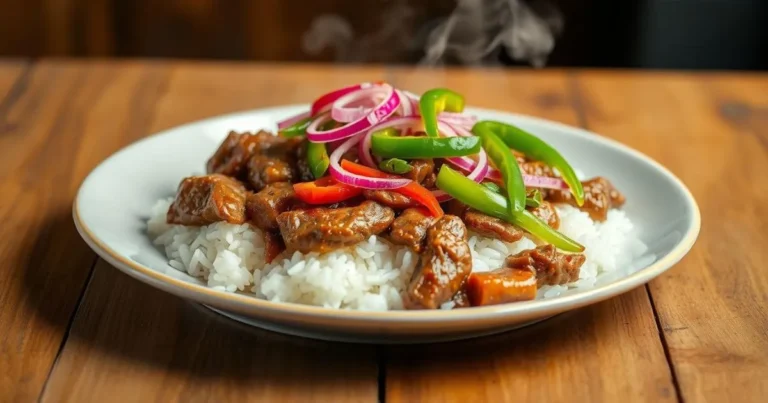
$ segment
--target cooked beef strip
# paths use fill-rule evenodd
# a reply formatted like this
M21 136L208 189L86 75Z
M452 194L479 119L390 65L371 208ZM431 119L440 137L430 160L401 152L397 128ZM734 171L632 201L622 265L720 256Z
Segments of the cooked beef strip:
M393 221L395 215L393 210L372 201L365 201L358 206L334 209L322 208L317 208L306 210L295 210L282 213L276 218L287 249L300 251L306 253L315 251L324 252L347 246L353 245L387 229Z
M403 175L405 177L415 181L418 183L422 183L429 174L433 173L435 164L432 159L415 159L408 162L413 168L411 171Z
M482 306L499 304L518 301L531 300L535 299L537 290L537 283L535 271L528 269L502 268L489 272L471 273L467 280L466 287L466 293L469 301L472 306Z
M406 208L418 206L419 204L408 197L396 192L384 190L363 190L363 195L366 199L375 201L379 203L398 210L406 209Z
M220 173L229 176L239 176L244 172L248 159L256 152L258 144L256 138L248 133L238 133L234 131L230 131L228 135L218 148L211 158L207 162L207 173Z
M533 270L536 274L538 287L545 285L560 285L570 283L578 279L580 268L586 259L583 254L567 254L560 252L552 245L545 245L532 249L523 251L515 255L507 257L504 263L504 268L508 269Z
M624 196L617 190L613 186L608 180L602 177L598 177L582 182L585 195L584 204L579 208L588 213L593 220L600 221L604 221L607 217L608 211L613 207L618 207L624 204L626 200ZM551 190L547 196L547 200L556 203L567 203L572 205L578 207L569 190Z
M467 239L467 229L459 217L451 215L443 215L433 226L428 229L424 250L421 254L418 265L407 288L404 304L407 309L435 309L452 298L458 291L471 271L472 267L472 259Z
M435 221L435 217L431 216L424 208L409 208L404 211L396 218L392 224L389 238L393 243L407 246L419 254L423 248L423 242L426 237L428 228L432 226Z
M254 191L258 191L262 189L268 184L281 182L291 182L296 175L293 168L289 162L283 159L275 158L260 154L255 154L248 160L248 182Z
M277 231L279 228L277 221L277 215L294 208L303 208L307 206L297 198L292 185L286 182L280 182L268 185L262 190L256 193L249 192L246 199L246 217L257 227L266 231Z
M277 136L265 131L261 131L255 135L250 133L238 133L232 130L213 155L207 162L207 173L217 173L240 178L246 174L246 164L252 155L272 149L278 150L296 143L296 139L287 139Z
M478 211L470 208L457 200L448 201L446 213L459 216L464 222L469 230L471 230L483 236L495 238L508 242L515 242L521 239L524 235L524 231L518 227L501 219L489 216Z
M559 216L553 204L546 201L543 201L539 207L535 208L527 208L530 212L545 222L554 229L558 229L560 222Z
M464 215L463 219L467 227L480 235L499 239L505 242L515 242L521 239L524 235L524 231L518 227L512 224L500 219L486 215L470 208Z
M430 189L435 188L436 184L437 176L441 167L442 167L443 162L442 160L434 161L434 166L432 171L428 173L421 183L425 188Z
M207 225L219 221L224 221L235 224L242 224L245 220L245 206L246 192L244 186L235 179L218 174L184 178L179 185L175 199L167 212L167 223L195 226Z
M282 238L279 233L270 231L264 231L265 255L265 262L270 263L279 255L285 250L285 245Z

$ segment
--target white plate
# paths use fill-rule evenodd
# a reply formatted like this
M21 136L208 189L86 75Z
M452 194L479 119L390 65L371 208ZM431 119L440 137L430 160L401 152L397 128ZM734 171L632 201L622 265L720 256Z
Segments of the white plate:
M153 246L146 234L146 222L152 206L159 199L173 195L181 178L204 171L205 162L230 130L276 129L275 121L307 109L304 104L221 116L171 129L137 142L116 153L94 169L81 186L73 207L74 220L82 237L105 260L131 276L172 294L199 302L242 322L282 332L311 337L358 342L416 342L458 339L494 333L514 328L615 296L648 282L678 262L690 249L699 233L700 217L698 206L687 188L665 168L642 154L616 142L583 130L544 120L490 110L468 109L480 118L511 122L529 130L557 147L571 163L587 176L606 175L628 198L623 208L657 259L640 270L611 282L556 298L493 306L444 311L406 311L372 312L350 311L260 300L245 294L226 293L208 288L201 281L170 267L162 252Z

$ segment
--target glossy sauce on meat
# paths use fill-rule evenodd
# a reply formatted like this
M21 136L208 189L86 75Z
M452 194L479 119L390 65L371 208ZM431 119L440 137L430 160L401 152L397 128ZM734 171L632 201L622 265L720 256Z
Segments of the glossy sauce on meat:
M419 204L408 197L396 192L384 190L363 190L363 195L367 200L372 200L397 210L401 210L419 206Z
M366 239L372 235L376 235L387 229L394 220L394 210L371 201L365 201L358 206L334 209L320 208L284 212L277 217L277 221L286 246L289 250L297 250L303 253L316 252L325 252L355 244Z
M270 231L275 231L279 229L277 221L278 215L293 208L306 206L304 203L297 199L292 184L285 182L281 182L268 185L263 189L257 193L248 193L246 200L246 214L249 220L257 227L263 230Z
M238 177L242 175L245 171L248 159L259 149L259 138L249 133L238 133L234 131L230 131L226 139L222 142L217 150L207 162L207 173L218 173L229 176Z
M552 229L558 229L560 224L559 216L553 204L546 201L543 201L539 207L535 208L527 208L532 214L536 216L549 225Z
M433 226L428 229L424 251L421 254L419 262L407 288L404 304L407 309L435 309L452 298L457 293L472 269L472 260L467 238L467 230L460 218L452 215L444 215Z
M503 220L483 214L475 210L470 209L462 216L467 227L473 231L483 236L495 238L499 239L505 242L515 242L521 240L524 234L523 230L516 226Z
M579 279L580 268L586 259L583 254L568 254L560 252L552 245L544 245L530 250L526 250L514 255L510 256L505 260L504 267L508 269L528 270L536 273L538 287L545 285L560 285L570 283Z
M264 246L265 262L269 264L279 255L285 250L285 245L281 236L279 233L270 231L264 231Z
M454 199L447 204L447 211L451 214L459 216L463 221L468 229L477 233L483 236L499 239L508 242L515 242L521 239L524 235L524 231L518 227L512 224L500 219L486 215L476 210L468 208L466 205Z
M291 182L296 175L294 169L290 163L278 158L274 158L266 155L256 154L249 159L247 168L248 174L248 182L254 191L258 191L262 189L267 185L280 182Z
M594 221L603 221L607 219L607 214L610 209L614 207L619 207L624 204L626 200L624 196L617 190L613 186L608 180L602 177L598 177L582 182L585 195L584 204L579 208L583 211L587 212ZM571 193L567 190L554 190L549 192L547 199L552 202L559 203L567 203L572 205L578 207Z
M246 192L244 186L236 180L226 176L217 174L185 178L180 184L174 201L169 208L167 215L167 222L171 224L177 224L193 226L207 225L218 221L224 221L234 224L242 224L245 220L245 206Z
M423 248L423 244L427 234L427 230L432 226L435 220L424 208L409 208L401 213L392 224L390 234L390 241L396 244L407 246L419 254Z
M403 175L403 176L412 180L418 183L423 183L428 176L434 172L435 165L432 159L416 159L414 160L410 160L409 163L413 169L409 172Z

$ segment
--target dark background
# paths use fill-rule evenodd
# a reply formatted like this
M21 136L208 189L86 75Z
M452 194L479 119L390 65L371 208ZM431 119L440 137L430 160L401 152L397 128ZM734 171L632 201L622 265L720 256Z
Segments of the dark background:
M424 30L449 14L455 6L455 0L235 0L0 0L0 56L149 57L274 61L339 61L330 48L313 56L302 50L302 36L309 28L314 18L325 13L337 14L350 22L357 38L381 29L383 10L407 4L408 16L402 18L401 33L418 46L389 49L362 56L351 62L415 63L420 59L418 44ZM768 0L551 0L563 16L565 24L547 66L626 67L677 69L725 69L768 70ZM515 64L503 52L498 58L503 64Z

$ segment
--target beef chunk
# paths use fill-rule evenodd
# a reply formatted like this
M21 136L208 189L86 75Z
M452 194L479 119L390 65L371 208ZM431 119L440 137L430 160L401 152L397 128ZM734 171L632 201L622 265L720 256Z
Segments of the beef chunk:
M456 215L462 218L467 228L483 236L496 238L506 242L515 242L521 239L524 235L524 231L518 227L505 221L479 212L454 199L447 204L447 211L451 214Z
M270 231L264 231L265 255L265 262L270 263L279 255L285 250L285 245L282 238L279 233Z
M394 220L394 210L371 201L366 201L356 207L350 207L334 209L322 208L317 208L306 210L295 210L282 213L276 218L284 241L288 248L306 253L316 251L321 253L358 243L387 229Z
M586 258L583 254L567 254L560 252L552 245L544 245L530 250L526 250L514 255L510 256L505 260L504 267L510 269L529 270L536 273L538 287L545 285L560 285L570 283L576 281L579 277L580 268L583 264Z
M167 216L167 223L195 226L207 225L219 221L224 221L235 224L242 224L245 220L245 204L246 194L244 186L236 180L220 174L212 174L210 175L185 178L180 184L174 201L170 207Z
M523 230L516 226L503 220L483 214L475 210L470 209L463 216L464 221L468 228L483 236L496 238L506 242L515 242L521 239L524 234Z
M411 171L403 175L408 178L413 180L418 183L423 183L428 176L434 172L435 163L430 159L417 159L409 161L409 163L413 168Z
M375 201L379 203L395 209L400 210L418 206L419 204L408 197L396 192L384 190L364 190L363 195L366 199Z
M552 204L544 200L539 207L535 208L527 208L531 213L539 218L545 222L554 229L558 229L560 223L559 216L556 210Z
M418 253L422 250L423 242L426 237L428 228L432 226L435 220L424 208L409 208L394 220L391 229L390 236L390 240L394 243L407 246Z
M246 200L246 215L251 222L257 227L266 231L277 231L279 227L277 221L278 215L293 208L300 207L305 207L304 203L297 199L292 184L285 182L280 182L268 185L258 193L248 193Z
M407 309L435 309L452 298L457 293L471 271L472 267L472 260L467 238L467 229L459 217L451 215L443 215L427 232L425 248L420 257L418 265L407 288L404 304Z
M624 204L626 200L624 196L617 190L613 186L608 180L602 177L598 177L582 182L585 195L584 205L579 208L588 213L593 220L599 221L603 221L607 218L607 214L610 209L614 207L619 207ZM556 203L567 203L572 205L578 207L572 195L569 190L551 190L547 196L547 200Z
M290 163L281 159L275 158L260 154L256 154L251 157L248 163L248 183L255 191L259 191L269 184L281 182L291 182L295 176L294 169Z

